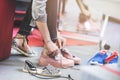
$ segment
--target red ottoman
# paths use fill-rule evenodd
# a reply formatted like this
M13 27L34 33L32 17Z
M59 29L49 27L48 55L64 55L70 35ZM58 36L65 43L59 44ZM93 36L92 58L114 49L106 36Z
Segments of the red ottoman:
M15 4L15 0L0 0L0 60L2 60L8 58L10 55L11 46L12 36L13 27L14 17Z

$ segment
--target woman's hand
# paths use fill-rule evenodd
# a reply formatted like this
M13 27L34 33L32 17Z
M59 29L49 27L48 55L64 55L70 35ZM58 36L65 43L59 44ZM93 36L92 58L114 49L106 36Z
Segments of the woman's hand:
M66 39L61 36L58 36L57 41L58 42L56 42L59 48L61 49L65 47L66 45Z

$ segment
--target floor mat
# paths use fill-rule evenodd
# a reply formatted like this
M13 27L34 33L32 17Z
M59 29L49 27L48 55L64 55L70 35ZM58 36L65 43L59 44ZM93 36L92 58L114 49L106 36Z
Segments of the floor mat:
M37 29L35 29L30 33L32 34L28 36L29 44L31 46L43 46L43 41L42 37L40 33ZM98 43L88 41L80 40L70 38L66 38L67 42L67 46L74 46L79 45L77 46L82 45L95 45ZM64 31L60 34L64 35L68 35L69 37L69 35L72 36L80 37L79 34L65 31ZM18 28L14 28L13 31L13 38L15 36L19 29ZM84 38L84 37L83 36L83 38Z

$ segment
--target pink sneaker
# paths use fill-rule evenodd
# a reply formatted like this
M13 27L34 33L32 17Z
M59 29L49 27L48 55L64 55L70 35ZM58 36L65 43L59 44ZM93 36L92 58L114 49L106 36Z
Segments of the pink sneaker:
M41 54L39 61L39 65L42 66L47 66L49 64L55 67L62 68L67 68L75 66L74 65L74 61L69 59L67 59L61 55L59 60L54 59L56 58L51 57L46 54L47 52L47 50L43 50L43 52Z
M68 50L64 48L65 49L61 49L61 52L63 56L64 57L68 59L69 59L73 60L75 65L76 65L80 64L80 58L76 56L73 56Z

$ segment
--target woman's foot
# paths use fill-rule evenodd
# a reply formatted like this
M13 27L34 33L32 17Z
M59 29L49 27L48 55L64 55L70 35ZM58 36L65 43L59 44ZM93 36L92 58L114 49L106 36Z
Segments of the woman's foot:
M97 22L98 21L91 18L89 18L88 21L91 26L91 29L90 30L94 32L99 32L100 31L100 27Z
M95 32L99 32L100 31L100 27L98 26L97 22L95 22L91 19L86 20L84 23L79 22L77 26L77 31L81 33Z
M12 44L12 48L16 49L18 51L25 56L35 56L36 55L34 51L31 50L28 44L27 37L19 34L17 34L13 39Z

